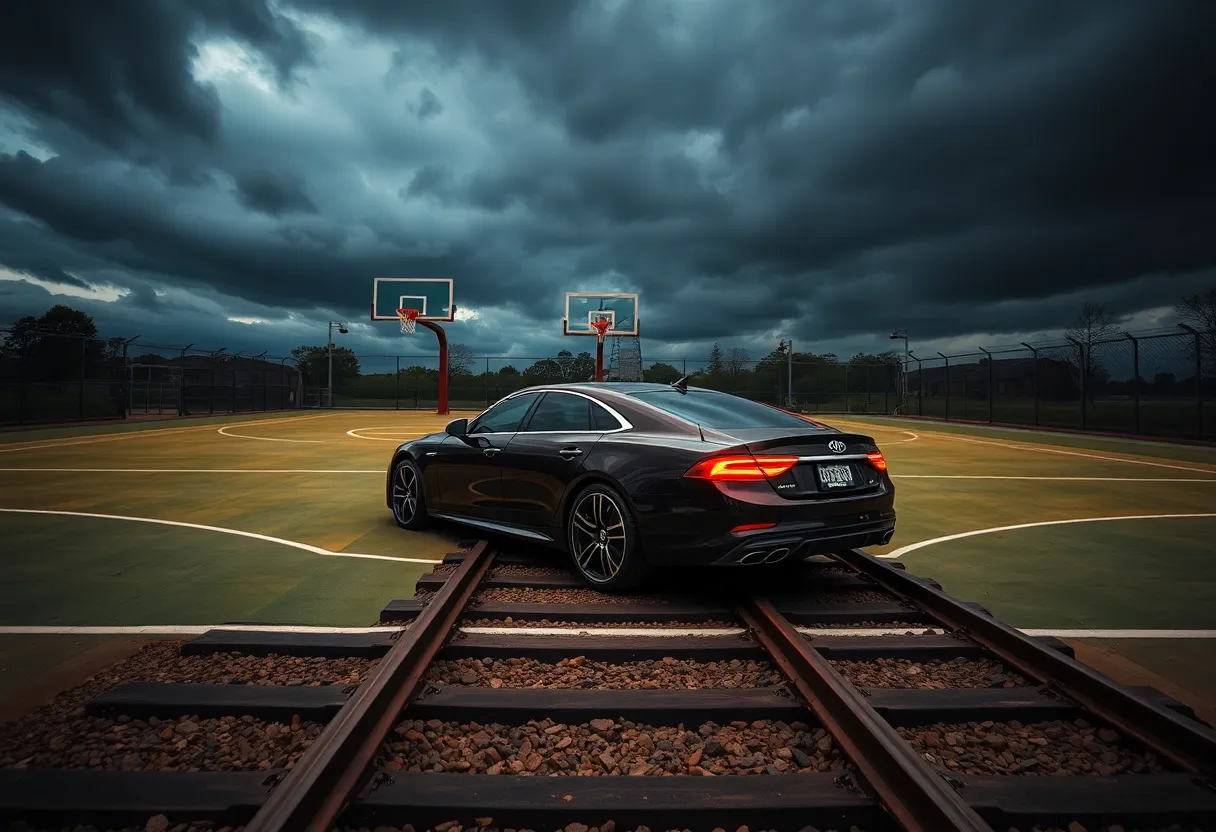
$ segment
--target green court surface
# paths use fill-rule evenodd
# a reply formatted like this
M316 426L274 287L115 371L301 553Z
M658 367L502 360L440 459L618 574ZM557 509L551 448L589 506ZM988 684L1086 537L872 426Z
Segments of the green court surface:
M447 418L415 411L310 411L0 433L0 510L5 580L0 582L0 634L15 626L204 625L233 622L338 626L371 625L385 601L410 595L417 575L476 532L446 526L421 535L399 530L384 503L384 472L395 443L442 428ZM1216 512L1216 453L1210 448L853 416L816 417L839 428L872 434L887 455L897 489L898 530L892 543L872 553L899 556L913 572L934 578L957 597L978 601L1017 627L1126 631L1172 629L1216 631L1210 563L1216 529ZM1116 644L1170 672L1179 685L1202 688L1201 671L1186 671L1194 661L1216 666L1216 640L1169 640L1145 652L1125 633ZM1037 526L946 540L937 538L1012 525L1146 515L1189 515L1182 517ZM905 546L936 541L904 553Z

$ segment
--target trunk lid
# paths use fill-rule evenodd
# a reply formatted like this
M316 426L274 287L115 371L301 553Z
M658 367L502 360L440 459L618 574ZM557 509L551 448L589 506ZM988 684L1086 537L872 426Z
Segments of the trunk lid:
M731 430L728 435L756 456L796 456L800 461L780 476L768 479L769 484L780 496L791 499L829 499L839 496L854 496L877 492L885 487L883 474L866 459L866 455L879 449L873 439L865 435L828 430L793 431L785 428Z

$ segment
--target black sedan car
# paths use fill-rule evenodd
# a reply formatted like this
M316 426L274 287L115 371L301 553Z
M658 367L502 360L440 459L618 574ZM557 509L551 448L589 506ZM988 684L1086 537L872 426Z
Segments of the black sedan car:
M756 566L852 547L886 544L895 532L894 490L883 455L871 437L843 432L782 410L725 393L685 386L682 381L674 384L624 383L544 385L510 394L473 419L456 419L442 432L401 444L394 452L387 476L386 499L399 525L413 531L437 517L567 551L584 580L600 590L621 590L638 585L652 567L713 565Z

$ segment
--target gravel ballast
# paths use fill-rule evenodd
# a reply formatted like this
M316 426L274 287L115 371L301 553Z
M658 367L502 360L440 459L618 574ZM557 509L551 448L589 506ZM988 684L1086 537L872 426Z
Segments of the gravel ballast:
M902 659L882 658L872 661L831 660L831 664L853 684L862 687L917 689L984 688L1010 688L1029 684L1025 678L1004 667L1001 663L987 659L973 660L959 657L952 660L934 660L919 662Z
M497 688L600 689L731 689L772 687L784 682L783 674L767 662L739 659L717 662L699 662L668 657L660 660L610 664L589 660L581 656L554 663L522 658L502 659L465 659L435 662L430 669L429 682L439 684Z
M374 828L364 827L360 828L346 827L336 829L332 832L538 832L528 828L515 828L491 826L494 821L493 817L475 819L475 822L486 821L483 825L462 825L456 821L449 821L424 830L417 830L412 826L397 827L379 826ZM614 821L609 820L598 826L589 826L577 821L558 828L546 827L542 832L689 832L688 829L655 829L642 825L631 827L618 826ZM805 826L798 830L790 829L783 832L866 832L857 826L847 828ZM711 832L750 832L750 826L741 826L734 830L728 830L720 827L714 828ZM757 826L756 832L779 832L781 831ZM183 830L180 832L192 832L192 830Z
M122 715L116 719L80 717L63 722L32 726L13 744L0 749L0 767L40 767L135 771L241 771L290 768L322 731L322 725L293 718L291 724L271 723L248 716L201 720L197 716L165 720L132 720Z
M541 604L620 604L643 603L671 603L673 598L650 595L618 595L603 593L587 588L537 589L539 588L492 587L481 591L474 598L474 603L483 604L508 603Z
M1140 752L1123 746L1118 731L1097 727L1082 719L1071 722L1058 720L1023 725L1018 721L942 724L896 729L939 771L967 774L1027 775L1103 775L1159 773L1168 771L1151 751Z
M790 592L791 597L796 599L800 604L835 605L846 604L896 604L899 599L888 593L879 590L860 589L856 590L814 590Z
M556 567L536 566L507 565L493 568L490 572L490 577L510 578L535 577L549 577L572 576L576 573L568 569Z
M501 619L492 619L486 618L466 619L461 622L461 626L530 628L537 627L556 627L567 628L573 631L593 629L629 629L633 628L648 629L738 629L741 625L735 621L713 620L693 623L683 622L579 622L546 619L532 620L517 620L511 617Z
M574 726L545 719L520 726L412 720L404 720L394 728L396 737L388 744L391 752L381 764L385 769L497 775L507 774L545 776L672 775L779 774L843 769L845 762L831 737L821 728L811 728L805 724L762 721L724 725L705 723L695 731L600 718Z
M364 680L379 661L357 658L345 658L297 657L273 654L265 657L247 656L236 652L210 655L182 656L175 661L156 670L155 674L140 681L177 683L236 684L271 686L315 686L356 684Z

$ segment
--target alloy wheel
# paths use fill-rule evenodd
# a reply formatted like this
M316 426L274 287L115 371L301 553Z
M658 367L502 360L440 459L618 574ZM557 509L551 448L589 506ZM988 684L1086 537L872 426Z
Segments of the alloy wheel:
M394 514L399 523L406 524L413 519L417 510L418 495L417 476L413 468L407 464L400 464L396 470L392 488L392 505Z
M579 498L571 514L570 529L571 552L580 571L592 582L603 583L612 580L620 571L625 562L627 541L622 510L613 498L601 492L595 491Z

